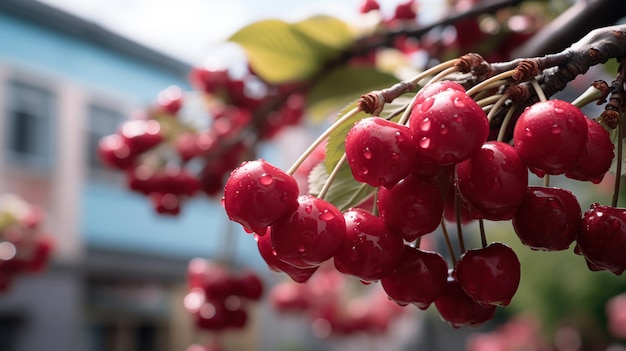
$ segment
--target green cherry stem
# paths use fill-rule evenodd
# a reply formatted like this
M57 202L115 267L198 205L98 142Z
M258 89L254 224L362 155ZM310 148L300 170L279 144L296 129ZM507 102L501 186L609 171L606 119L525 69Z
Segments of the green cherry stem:
M362 111L359 107L355 107L344 115L338 119L317 138L304 152L294 163L289 169L286 173L290 175L293 175L297 169L306 159L331 133L357 114Z
M346 153L344 152L342 156L337 163L333 169L325 183L317 196L321 199L324 199L333 182L346 160Z

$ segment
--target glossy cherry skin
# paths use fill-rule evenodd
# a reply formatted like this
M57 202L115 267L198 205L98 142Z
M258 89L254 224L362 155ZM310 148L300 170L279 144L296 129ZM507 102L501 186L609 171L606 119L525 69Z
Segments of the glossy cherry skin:
M466 251L458 260L455 269L458 281L462 288L471 298L480 303L486 305L496 305L505 306L509 304L518 288L521 275L520 263L515 253L510 247L498 242L494 242L483 248L475 249Z
M586 119L588 127L588 131L587 140L582 155L574 168L565 173L565 176L572 179L591 182L597 184L601 182L604 176L609 170L615 155L614 150L614 146L610 138L609 132L601 125L597 121L590 119Z
M119 127L119 133L125 141L129 148L132 155L137 155L146 152L164 141L165 139L161 132L161 127L159 122L155 120L147 120L138 119L126 121Z
M456 165L456 178L459 194L468 206L472 217L493 220L507 220L511 219L516 209L524 199L528 182L528 172L526 166L513 147L505 143L496 141L490 141L482 145L480 149L468 159Z
M409 175L398 183L391 189L379 188L378 193L377 204L380 216L394 234L402 236L408 242L413 241L419 237L432 232L439 226L443 215L443 199L436 184L432 181L425 181L413 175Z
M546 174L555 175L563 174L574 168L584 151L588 130L586 117L579 109L568 102L560 100L549 100L541 102L537 102L524 110L516 123L513 134L515 147L519 154L529 167L531 171L539 176Z
M347 134L345 141L346 157L354 177L357 181L365 183L375 187L382 186L389 188L393 186L413 169L417 151L412 141L409 128L379 117L369 117L356 122Z
M418 152L435 163L441 165L458 163L470 157L487 140L489 129L486 113L464 92L453 89L447 89L426 98L423 102L414 105L410 113L409 124L413 141L417 148Z
M552 187L529 186L523 203L517 208L512 220L513 227L521 242L525 245L535 250L554 251L567 249L580 233L581 229L582 210L576 197L568 190Z
M443 292L445 288L448 274L448 267L444 258L438 252L426 251L406 245L405 244L400 261L394 270L381 279L381 284L388 296L399 305L413 304L423 310L427 309Z
M241 224L248 229L261 235L265 233L267 227L282 216L288 215L298 208L299 189L296 179L262 159L257 160L244 162L230 174L224 188L224 198L223 205L230 219Z
M396 267L400 259L404 246L403 239L399 236L391 233L384 222L378 217L363 209L355 208L343 213L346 224L346 239L334 256L334 265L339 272L357 277L363 281L370 282L378 281Z
M279 219L271 226L272 242L278 259L299 268L309 268L314 267L333 257L345 240L346 222L341 212L330 203L311 195L303 195L298 197L298 207L296 211Z
M617 275L621 275L626 268L626 209L596 204L592 204L589 210L585 211L582 221L582 229L577 239L577 250L581 254L590 262L595 269L601 269L609 271Z
M414 105L418 105L423 103L427 98L434 96L439 93L448 90L455 90L461 92L465 92L465 88L463 86L456 82L448 80L441 80L434 83L428 84L421 88L416 94L414 102Z
M255 239L257 242L258 249L261 256L267 264L269 269L276 272L283 272L289 276L294 281L298 283L303 283L309 280L313 274L317 271L318 267L304 268L298 268L291 265L278 259L271 241L271 231L269 228L264 236L255 235Z
M494 317L496 305L484 305L477 302L468 295L461 287L458 281L454 277L451 273L448 277L445 288L442 294L434 303L441 318L453 327L458 328L466 326L475 327L485 323Z

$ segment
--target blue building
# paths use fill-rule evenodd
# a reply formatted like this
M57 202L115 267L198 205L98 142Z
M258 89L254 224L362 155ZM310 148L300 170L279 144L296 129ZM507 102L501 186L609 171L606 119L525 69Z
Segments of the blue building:
M189 89L187 75L191 66L115 34L95 24L35 1L27 0L3 0L0 4L0 167L0 193L13 193L46 210L46 229L55 236L56 246L51 266L41 275L19 277L8 293L0 295L0 350L94 350L182 350L193 340L193 328L180 302L186 292L185 274L188 261L194 257L227 258L237 266L258 264L260 259L251 240L235 245L230 239L245 240L234 234L219 203L201 197L187 203L180 217L165 217L156 214L145 197L131 193L125 186L121 175L103 168L96 158L95 148L100 137L113 133L119 124L136 110L153 103L159 91L171 85ZM252 336L240 338L249 343Z

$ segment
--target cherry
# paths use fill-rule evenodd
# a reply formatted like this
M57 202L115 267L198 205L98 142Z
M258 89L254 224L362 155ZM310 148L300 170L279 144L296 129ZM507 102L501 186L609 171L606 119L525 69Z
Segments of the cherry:
M263 294L263 283L257 274L251 271L247 271L242 274L234 280L233 285L233 291L234 295L253 301L257 301L260 300Z
M104 137L99 140L97 152L100 160L106 165L113 168L123 170L134 168L135 162L134 154L133 156L129 147L121 136L117 134L113 134Z
M448 88L425 98L422 102L413 105L409 120L409 125L412 135L412 139L420 153L437 164L444 165L458 163L468 158L477 151L487 139L489 131L487 116L477 103L464 92L452 88Z
M459 328L465 326L476 327L494 318L496 305L484 305L477 302L468 295L461 287L458 281L454 278L453 274L449 274L444 290L441 296L434 301L435 306L441 317L445 321L454 328Z
M153 206L156 212L163 215L172 215L176 216L180 214L181 208L181 198L176 194L165 192L152 192L149 196Z
M165 140L165 139L161 132L161 126L159 122L151 119L149 120L136 119L127 121L121 124L118 134L122 136L125 144L129 147L131 155L139 155L151 149Z
M404 245L401 237L391 233L383 221L378 217L363 209L355 208L347 211L343 214L346 224L346 239L334 256L334 263L337 270L345 274L356 276L363 281L372 282L377 281L395 268L399 261Z
M379 117L369 117L356 122L348 133L345 140L345 150L347 159L353 175L356 180L376 187L381 185L390 188L407 175L413 169L417 151L411 140L411 136L409 128Z
M255 237L259 252L266 263L271 270L277 272L283 272L289 276L294 281L298 283L303 283L309 280L312 275L317 271L318 267L306 268L298 268L291 265L278 259L271 241L271 231L269 228L266 234L262 236L257 234Z
M309 268L317 266L331 258L344 242L346 233L346 224L342 213L334 206L328 202L311 195L302 195L297 198L298 206L296 210L289 215L285 215L274 222L271 227L271 240L278 258L287 263L299 268Z
M582 212L580 205L575 196L569 191L561 188L549 187L530 186L522 203L516 211L512 219L513 228L523 244L535 250L554 251L567 249L580 233Z
M262 159L248 161L243 163L231 173L224 187L224 207L230 219L239 223L250 230L262 235L267 227L278 219L295 211L298 207L298 199L299 192L296 180L291 176Z
M295 312L297 313L305 311L311 307L312 303L309 297L307 286L286 281L287 282L282 282L273 287L270 296L270 301L273 307L282 312Z
M548 101L537 102L523 111L515 125L513 135L515 147L519 154L529 167L531 171L539 176L546 174L556 175L563 174L575 167L584 151L588 132L586 117L578 108L568 102L560 100L546 100Z
M577 251L584 256L587 261L591 263L590 267L594 270L600 269L609 271L617 275L621 275L626 268L626 255L624 249L626 246L626 209L602 205L595 203L585 212L582 221L582 229L577 239Z
M359 12L363 14L376 10L380 10L380 5L377 0L363 0L359 7Z
M507 220L511 219L515 210L521 203L525 196L528 183L528 172L526 166L513 147L508 144L497 141L492 141L484 143L481 148L468 159L456 165L456 180L460 196L468 206L472 217L493 220Z
M482 304L499 305L504 306L508 305L518 288L521 274L520 263L513 249L499 242L494 242L483 248L475 249L466 251L457 261L455 269L458 281L463 290L473 299Z
M440 192L434 181L429 182L421 179L413 175L409 175L398 183L391 189L387 189L383 187L379 188L378 193L377 204L380 216L393 233L402 237L407 241L413 241L419 237L432 232L439 226L443 215L443 200Z
M182 91L180 87L176 86L171 86L158 93L157 99L157 103L160 108L167 113L171 115L176 115L181 108L183 104L183 100Z
M590 181L596 184L600 183L611 165L615 155L614 150L614 146L610 138L609 132L596 121L591 119L586 119L588 127L588 131L587 140L582 155L574 167L565 173L565 176L572 179L584 181Z
M448 80L442 80L426 85L419 90L416 94L414 101L414 105L418 105L423 103L426 99L434 96L441 92L449 90L453 90L461 92L465 92L465 88L457 82Z
M415 304L419 308L424 310L443 293L446 284L448 272L448 267L444 258L438 252L426 251L406 245L405 246L401 256L400 261L394 270L381 279L382 286L389 297L399 305Z

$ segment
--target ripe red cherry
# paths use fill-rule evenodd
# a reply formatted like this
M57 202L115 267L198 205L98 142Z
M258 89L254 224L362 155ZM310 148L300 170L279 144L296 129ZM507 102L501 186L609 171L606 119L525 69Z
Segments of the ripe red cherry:
M570 191L563 189L534 186L530 186L522 203L515 212L512 221L513 228L523 244L535 250L554 251L567 249L580 232L582 212L580 205L576 198Z
M299 194L298 186L295 179L278 168L268 163L262 159L249 161L243 163L231 173L224 187L224 207L230 219L239 223L253 232L264 234L266 227L278 219L295 211L298 207L297 199Z
M360 5L359 8L359 12L363 14L376 10L380 10L380 5L377 0L363 0Z
M117 134L113 134L104 137L99 140L97 152L100 160L106 165L110 167L122 170L125 170L133 168L135 164L134 154L133 156L129 147L121 136Z
M334 206L328 202L311 195L303 195L298 197L298 208L292 213L278 219L271 227L271 239L278 259L299 268L309 268L317 266L332 257L345 240L346 224L342 213Z
M463 86L456 82L448 80L442 80L434 83L428 84L426 85L417 92L414 102L414 105L418 105L423 103L427 98L432 97L441 92L448 90L454 90L462 92L465 92L465 88Z
M508 144L497 141L491 141L486 143L468 159L456 165L456 180L460 195L469 208L472 217L493 220L507 220L511 219L515 210L521 203L525 196L528 183L528 172L526 166L513 147Z
M382 286L389 297L399 305L415 304L419 308L423 310L427 309L444 291L446 284L448 272L448 267L444 258L437 252L426 251L406 245L405 244L400 261L394 270L381 279Z
M450 274L447 279L446 285L442 294L434 303L442 319L455 328L459 328L465 326L476 327L494 318L496 305L484 305L477 302L470 297L461 287L458 281Z
M379 188L378 193L377 204L380 216L394 234L402 236L407 241L413 241L423 235L433 232L439 225L442 219L444 206L442 196L437 186L434 181L428 182L410 174L391 189Z
M400 259L404 245L401 237L391 233L383 221L378 217L363 209L355 208L347 211L343 214L346 222L346 239L334 256L334 263L337 270L342 273L355 276L365 282L376 282L395 268Z
M601 182L604 176L609 169L615 155L614 150L614 146L610 138L609 132L596 121L591 119L586 119L588 127L588 132L586 144L583 152L575 167L567 172L566 177L577 180L588 181L597 184Z
M487 116L480 106L463 91L452 89L447 89L426 98L423 102L414 105L410 114L409 123L413 141L417 147L418 152L438 164L443 165L458 163L470 157L486 141L489 131Z
M572 169L576 165L584 150L587 137L588 129L585 115L576 107L568 102L560 100L549 100L538 102L525 109L516 123L513 136L516 149L531 171L539 176L546 174L556 175L563 174Z
M407 175L413 168L417 150L412 142L409 128L379 117L369 117L356 122L346 136L345 145L346 156L353 175L356 180L376 187L381 185L390 188Z
M521 274L520 263L514 251L509 247L501 243L495 242L484 248L469 250L464 253L457 262L455 269L458 281L462 288L471 298L484 305L499 305L504 306L508 305L518 288Z
M159 122L155 120L142 120L138 119L136 120L130 120L125 122L120 126L119 133L123 138L125 143L129 148L132 155L137 155L145 152L156 146L165 140L165 139L161 132L161 127Z
M585 211L582 221L582 229L577 239L577 249L592 265L596 269L601 269L609 271L617 275L621 275L626 268L626 209L596 204L591 205L589 210Z
M289 276L294 281L298 283L303 283L309 280L312 275L317 271L318 267L306 268L298 268L293 266L278 259L271 241L271 231L269 228L264 236L255 235L255 239L257 242L258 249L261 256L267 264L269 269L276 272L283 272Z

